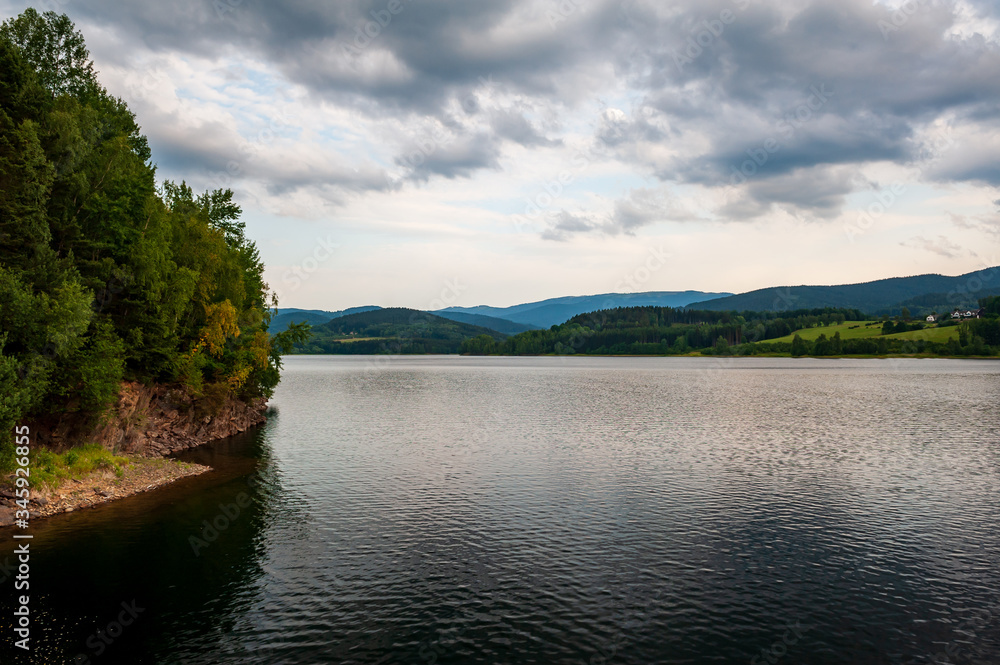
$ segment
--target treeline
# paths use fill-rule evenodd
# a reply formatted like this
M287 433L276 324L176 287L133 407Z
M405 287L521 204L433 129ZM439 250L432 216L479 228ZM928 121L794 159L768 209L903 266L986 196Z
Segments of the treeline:
M880 337L842 340L839 332L832 335L821 334L812 342L796 335L791 342L768 341L788 336L798 330L839 324L848 321L868 319L860 310L829 308L783 312L715 312L653 307L634 307L599 311L578 316L548 330L530 331L499 341L480 335L463 343L462 352L477 355L497 354L509 355L580 354L609 355L679 355L698 352L704 355L751 355L766 354L830 356L837 355L935 354L946 355L1000 355L1000 318L974 320L961 325L959 339L943 343L921 338L909 340Z
M484 335L494 341L505 340L506 335L493 330L441 317L430 313L404 308L386 308L343 316L314 327L310 338L296 344L292 350L297 353L324 354L454 354L460 352L463 342L478 335Z
M796 334L791 344L784 344L788 351L774 351L782 353L786 352L794 357L805 356L866 355L890 355L923 354L953 357L958 356L987 356L1000 355L1000 342L991 345L981 336L969 330L979 322L961 325L958 339L952 338L945 342L936 342L918 335L910 339L904 339L880 337L840 340L838 332L832 339L821 334L816 340L805 340Z
M0 26L0 431L9 432L16 422L61 413L96 419L115 402L123 380L182 383L195 397L234 395L242 400L269 396L279 379L280 353L305 332L300 328L284 335L270 336L266 330L274 301L263 279L263 267L255 244L246 237L231 190L195 194L185 183L157 183L151 152L132 111L99 84L82 36L66 16L28 10ZM0 439L0 467L9 461L11 436Z
M462 349L462 341L412 337L342 341L327 339L320 336L312 338L309 342L296 346L292 353L332 355L390 355L459 354Z

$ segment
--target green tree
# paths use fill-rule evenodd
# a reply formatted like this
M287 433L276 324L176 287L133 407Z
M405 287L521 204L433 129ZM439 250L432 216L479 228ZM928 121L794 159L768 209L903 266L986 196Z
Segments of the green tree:
M713 346L713 353L716 355L730 355L730 346L727 340L723 337L719 336L716 340Z
M490 335L483 334L463 341L461 348L461 353L472 355L491 355L497 351L496 342Z
M803 356L808 354L810 350L808 344L800 335L796 334L793 339L791 346L791 355L795 357Z
M844 350L842 339L839 331L837 331L831 340L830 347L830 355L839 355L843 354Z
M820 356L827 356L831 354L831 345L829 340L825 334L821 334L814 343L813 348L813 355Z
M58 15L50 10L41 15L34 8L28 8L19 16L4 22L0 29L0 37L4 37L19 48L25 59L35 67L42 85L55 94L67 94L79 97L88 96L100 88L82 35L66 15Z
M99 86L82 36L66 16L28 10L0 25L0 430L7 431L19 420L66 412L93 420L115 402L123 379L151 382L186 383L195 397L216 400L229 394L244 400L270 396L280 377L281 355L310 335L308 327L296 326L273 337L267 332L276 302L263 278L264 267L255 244L246 237L240 209L229 189L196 194L185 183L157 186L150 148L130 108ZM9 464L9 454L0 456L0 467Z

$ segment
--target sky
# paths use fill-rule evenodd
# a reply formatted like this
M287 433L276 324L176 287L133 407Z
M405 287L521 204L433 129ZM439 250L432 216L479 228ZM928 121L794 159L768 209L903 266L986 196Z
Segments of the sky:
M333 310L368 304L433 309L449 306L508 305L567 295L688 290L739 292L776 285L851 283L932 272L954 275L1000 264L1000 5L982 0L837 0L619 0L361 0L269 2L262 0L48 0L35 8L68 14L84 35L103 86L129 104L150 142L160 180L185 180L197 190L233 188L282 306ZM0 0L0 16L12 17L28 6Z

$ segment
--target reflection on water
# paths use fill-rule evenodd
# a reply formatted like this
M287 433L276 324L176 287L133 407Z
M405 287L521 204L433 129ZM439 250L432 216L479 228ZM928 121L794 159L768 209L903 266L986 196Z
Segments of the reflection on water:
M872 663L932 662L945 652L956 662L996 662L1000 649L1000 413L1000 366L992 362L550 358L292 358L275 399L272 420L259 431L187 454L218 471L134 499L36 524L32 552L35 659L14 662L71 662L78 653L95 663L709 663L713 662ZM143 608L133 623L97 652L125 601ZM8 636L13 600L0 595L0 624ZM10 662L10 640L3 640L0 662ZM14 549L5 535L0 562Z

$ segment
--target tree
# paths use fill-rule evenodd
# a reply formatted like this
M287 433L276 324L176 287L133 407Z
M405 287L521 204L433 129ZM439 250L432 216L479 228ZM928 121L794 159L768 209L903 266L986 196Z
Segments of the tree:
M730 355L730 346L728 342L725 337L719 336L716 340L713 346L713 353L716 355Z
M831 344L825 334L820 334L813 346L813 355L820 356L826 356L831 354Z
M0 35L16 45L25 59L32 64L38 73L38 78L42 85L55 95L66 94L78 97L86 97L100 90L83 36L66 15L58 15L51 11L40 14L33 8L28 8L19 16L4 22L0 28Z
M838 330L831 339L830 350L831 355L839 355L843 354L843 344L840 333Z
M791 347L791 355L795 357L806 355L809 353L809 345L800 335L796 334L793 339Z
M462 353L475 356L487 356L496 352L496 341L488 335L478 335L462 342Z
M149 145L124 101L111 97L98 83L82 37L67 17L30 10L0 26L0 430L9 431L18 421L68 413L95 420L115 401L123 379L186 384L197 399L269 397L280 378L281 355L310 335L306 325L272 336L267 332L276 302L263 278L264 267L255 244L246 238L241 212L230 189L196 194L185 183L157 185ZM0 468L10 465L10 449L0 440Z

